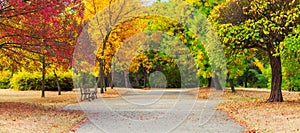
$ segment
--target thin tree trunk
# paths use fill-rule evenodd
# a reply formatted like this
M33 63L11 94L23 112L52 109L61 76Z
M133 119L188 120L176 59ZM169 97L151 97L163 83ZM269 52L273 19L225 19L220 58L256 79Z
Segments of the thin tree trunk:
M136 73L136 78L138 87L141 87L140 83L139 74L140 73Z
M111 79L110 84L112 90L114 87L113 80L114 82L114 70L113 70L111 74ZM114 67L112 68L114 69Z
M124 76L125 88L128 88L128 76L126 72L124 70Z
M147 74L145 70L144 72L144 88L146 88L147 80Z
M59 82L58 77L55 70L53 70L56 82L58 89L58 95L61 95L61 90Z
M236 92L233 82L233 79L229 79L230 86L233 93L237 93Z
M103 74L103 61L104 60L100 59L100 71L99 75L100 73L98 80L99 80L98 84L100 81L100 85L101 93L104 93L103 82L104 75Z
M208 87L210 88L214 87L211 76L210 78L206 79L208 80Z
M45 55L42 55L41 59L42 65L42 93L41 97L45 97L45 80L46 68L45 59Z
M110 34L112 30L110 29L109 29L103 41L102 49L102 53L101 54L103 58L104 56L104 51L106 47L107 42L109 38ZM100 59L100 75L101 73L100 79L101 77L100 81L102 81L102 83L103 83L104 77L104 61L103 63L104 59ZM104 93L104 88L102 88L106 85L102 86L104 85L102 84L101 87L101 93Z
M13 77L14 73L14 68L13 70L10 66L11 73L9 79L11 79Z
M245 80L244 87L247 88L248 86L247 87L248 79L248 70L246 71Z
M100 86L100 93L104 93L103 84L103 73L102 75L103 71L103 67L101 66L103 66L103 62L102 59L98 58L97 59L99 62L99 66L100 70L98 74L98 78L96 82L96 85L95 85L98 89L99 84Z
M281 92L282 76L281 60L280 56L273 56L270 52L269 54L270 61L272 72L272 78L271 91L270 96L268 100L268 102L283 102L282 91Z
M106 85L107 82L106 81L107 77L104 76L103 81L103 83L104 87L103 85L104 91L105 93L106 90L107 83Z
M218 90L222 90L222 87L219 81L219 79L217 75L215 73L215 76L211 79L213 80L214 88Z

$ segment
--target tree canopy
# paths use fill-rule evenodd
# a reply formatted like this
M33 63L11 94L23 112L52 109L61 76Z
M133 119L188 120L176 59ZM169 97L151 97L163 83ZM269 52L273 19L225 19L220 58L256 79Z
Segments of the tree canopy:
M270 97L268 101L272 102L275 101L283 101L281 90L282 76L282 63L281 59L280 50L281 44L284 40L298 25L300 21L299 15L300 13L299 7L300 7L298 0L289 0L285 1L279 0L255 0L251 1L247 0L230 0L215 8L215 9L210 17L211 21L215 24L215 29L218 31L219 35L222 39L224 46L228 47L234 51L239 50L247 51L246 49L256 48L267 52L271 67L272 71L272 77L271 92Z

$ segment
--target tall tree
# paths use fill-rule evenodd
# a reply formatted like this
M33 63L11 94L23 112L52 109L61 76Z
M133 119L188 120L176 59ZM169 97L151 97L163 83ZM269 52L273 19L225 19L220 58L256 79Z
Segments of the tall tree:
M16 62L21 62L17 59L25 60L23 59L30 59L34 61L39 61L41 62L43 78L42 97L45 97L44 88L45 83L46 63L47 59L56 57L57 61L65 58L66 57L61 55L68 55L68 57L71 57L72 50L68 48L68 47L71 42L70 40L74 39L74 32L69 32L75 30L69 27L66 19L62 19L63 15L64 17L68 16L62 13L66 11L65 9L68 7L77 5L78 1L74 0L74 1L65 0L61 1L60 0L46 1L24 1L18 0L16 1L8 1L4 2L1 6L0 13L0 17L3 21L0 22L0 34L1 32L0 40L0 47L2 54L6 55Z
M214 88L222 89L222 87L220 83L219 85L218 79L212 70L213 70L209 60L209 56L207 52L209 48L205 46L204 41L205 43L205 38L200 38L194 34L192 30L186 27L188 26L168 18L160 17L156 17L158 18L153 19L149 26L150 31L151 30L160 30L165 32L170 35L178 37L190 50L193 55L194 56L196 65L198 69L198 73L199 77L202 77L209 80L209 82L214 80L215 84ZM187 9L183 11L178 11L178 14L182 13L182 14L191 12L195 9L200 10L201 14L195 13L189 13L195 15L197 14L199 16L192 16L198 19L202 19L209 14L205 11L210 11L207 4L204 4L208 2L208 1L185 0L190 4L193 5L193 9ZM200 23L193 27L193 31L198 30L197 32L204 34L201 36L206 36L206 32L208 32L204 30L208 27L203 26L205 25L204 19L201 25ZM176 6L169 4L172 6L168 7L169 8L176 8ZM213 80L212 79L211 81L212 77L214 77ZM182 6L186 6L184 5L179 5ZM176 2L175 0L172 2ZM204 5L206 6L202 6L202 4Z
M270 102L282 102L283 100L281 88L282 80L282 68L280 52L280 48L281 44L287 35L292 32L295 27L299 24L300 20L299 13L300 15L300 9L299 0L230 0L215 8L210 17L211 22L215 23L215 28L218 32L220 37L223 39L223 43L225 47L229 47L233 50L255 48L265 51L268 55L272 71L272 78L271 91L270 96L268 100Z
M139 1L133 0L128 1L122 0L107 0L99 2L100 1L92 0L87 0L83 1L85 4L85 20L89 20L89 25L88 31L90 35L92 40L99 45L99 46L96 53L98 53L97 55L97 59L99 68L98 79L97 84L100 84L101 88L101 93L103 93L105 88L104 86L105 64L105 54L111 52L104 52L108 50L107 49L107 48L111 48L109 45L109 40L112 36L113 31L115 30L118 25L123 23L127 21L128 22L132 16L138 14L139 8L141 8L141 4L143 4Z

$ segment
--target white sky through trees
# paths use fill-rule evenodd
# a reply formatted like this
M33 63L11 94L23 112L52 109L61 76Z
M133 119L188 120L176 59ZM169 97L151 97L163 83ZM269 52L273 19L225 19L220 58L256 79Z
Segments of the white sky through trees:
M167 2L171 0L140 0L146 4L143 5L148 6L150 6L156 2L160 1L161 2Z

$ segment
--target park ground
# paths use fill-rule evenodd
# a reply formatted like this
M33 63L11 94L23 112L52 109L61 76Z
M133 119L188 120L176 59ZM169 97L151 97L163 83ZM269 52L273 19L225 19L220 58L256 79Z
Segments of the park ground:
M40 98L41 91L16 91L9 89L0 89L0 132L66 132L75 131L81 122L85 120L86 115L82 112L78 111L65 111L61 110L65 105L78 103L77 97L75 92L63 92L61 96L57 96L57 92L46 92L46 98ZM300 132L300 93L296 92L283 92L285 102L281 103L269 103L265 102L269 95L269 91L259 91L251 89L244 90L239 88L235 94L226 89L223 94L223 99L229 101L220 103L217 107L217 109L225 112L233 119L240 124L248 128L247 132ZM209 89L205 88L200 90L198 96L199 100L203 100L208 99ZM116 97L118 96L117 92L113 90L109 90L102 97Z

